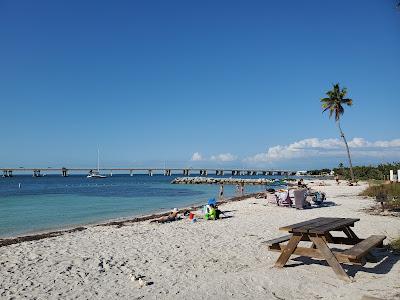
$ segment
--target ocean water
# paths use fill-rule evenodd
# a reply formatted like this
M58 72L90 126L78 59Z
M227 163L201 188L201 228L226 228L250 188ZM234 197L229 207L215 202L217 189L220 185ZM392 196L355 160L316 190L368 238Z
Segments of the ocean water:
M219 185L173 185L169 183L177 176L147 175L116 175L102 179L89 179L84 175L74 175L67 177L52 175L36 178L26 175L19 175L9 178L0 178L0 238L8 237L64 228L80 225L97 223L109 220L132 217L169 210L175 207L180 208L195 204L206 203L210 197L216 197L219 191ZM229 197L236 195L234 186L224 186L224 196ZM265 186L250 186L245 189L245 193L263 190Z

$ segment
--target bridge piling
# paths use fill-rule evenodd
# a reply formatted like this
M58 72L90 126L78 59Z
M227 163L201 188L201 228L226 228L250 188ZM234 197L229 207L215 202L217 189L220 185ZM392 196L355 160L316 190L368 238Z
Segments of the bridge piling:
M224 170L216 170L216 175L218 175L223 176L224 174Z
M13 177L13 173L12 172L14 171L10 170L3 170L3 174L2 177Z

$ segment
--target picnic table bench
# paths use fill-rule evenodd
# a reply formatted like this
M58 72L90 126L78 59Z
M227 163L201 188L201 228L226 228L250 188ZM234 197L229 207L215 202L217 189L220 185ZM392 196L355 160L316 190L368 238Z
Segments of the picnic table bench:
M359 238L351 228L360 219L346 218L328 218L322 217L282 227L278 229L291 233L289 234L266 242L270 251L277 251L281 253L275 264L275 267L282 268L287 262L291 255L297 255L326 260L338 277L344 280L352 281L340 264L341 263L364 265L366 261L376 261L374 256L369 252L375 247L383 247L383 241L386 237L383 235L373 235L365 239ZM353 247L343 250L332 251L327 244L334 244L351 245ZM297 246L301 241L306 241L311 242L311 247L303 247ZM344 232L346 237L332 236L331 231ZM286 244L282 243L289 242Z

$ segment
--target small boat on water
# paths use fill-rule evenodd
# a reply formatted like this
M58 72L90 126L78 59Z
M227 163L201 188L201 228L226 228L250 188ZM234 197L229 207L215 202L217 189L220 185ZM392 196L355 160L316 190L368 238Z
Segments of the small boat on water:
M90 170L88 176L87 174L87 178L93 178L97 179L106 178L107 176L100 174L99 167L99 149L98 149L97 166L97 170Z
M91 170L87 176L87 178L106 178L107 176L101 174L97 171L95 171Z

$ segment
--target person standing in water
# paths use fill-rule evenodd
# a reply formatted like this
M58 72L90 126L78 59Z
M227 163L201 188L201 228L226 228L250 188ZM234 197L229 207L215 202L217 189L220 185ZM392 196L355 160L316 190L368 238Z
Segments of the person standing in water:
M239 196L240 194L240 186L238 183L236 186L236 195Z
M220 200L223 199L224 189L224 187L221 183L220 187L219 198Z

